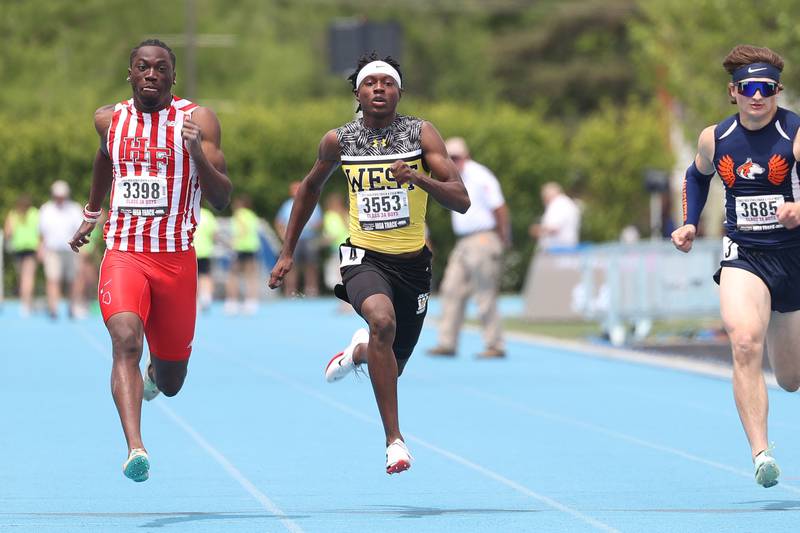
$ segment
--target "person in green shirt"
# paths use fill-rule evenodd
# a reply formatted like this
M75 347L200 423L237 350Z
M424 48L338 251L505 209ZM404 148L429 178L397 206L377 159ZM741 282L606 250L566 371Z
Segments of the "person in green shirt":
M18 198L15 206L6 218L4 226L4 234L10 251L13 255L19 281L20 313L24 316L30 315L32 308L37 262L36 253L40 243L39 226L39 213L37 208L33 207L30 196L22 193Z
M219 227L217 220L213 212L209 209L205 207L201 207L200 212L200 219L197 225L193 241L198 263L198 302L200 310L205 311L209 308L213 300L213 280L211 274L211 260L217 232Z
M325 263L323 275L326 286L332 291L336 284L341 283L341 275L339 265L339 246L345 242L349 236L349 231L347 225L348 210L341 194L337 193L332 193L325 199L322 229L323 240L328 247L329 256Z
M230 269L226 291L226 299L224 310L227 314L236 314L240 309L239 303L240 281L244 281L245 293L241 311L245 314L253 314L257 312L259 293L259 275L257 255L260 250L259 230L260 220L253 210L250 198L246 196L240 196L233 201L233 215L231 219L231 242L235 256Z

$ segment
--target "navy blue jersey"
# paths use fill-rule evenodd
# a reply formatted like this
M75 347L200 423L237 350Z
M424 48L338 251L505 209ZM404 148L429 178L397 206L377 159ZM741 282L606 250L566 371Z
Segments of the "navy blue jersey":
M714 165L725 186L726 193L725 218L726 234L739 245L760 248L772 248L784 246L800 246L800 228L788 230L777 221L776 209L785 202L794 202L800 200L800 184L798 180L797 163L793 154L793 142L800 126L800 117L794 113L779 107L774 118L767 126L755 131L747 130L740 124L738 114L729 117L717 125L714 132L715 140Z

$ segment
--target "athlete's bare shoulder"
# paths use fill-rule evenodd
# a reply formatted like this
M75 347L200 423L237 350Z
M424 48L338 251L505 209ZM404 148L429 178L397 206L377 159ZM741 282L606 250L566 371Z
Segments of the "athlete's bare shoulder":
M112 120L115 106L112 104L110 105L106 105L99 108L95 111L94 118L95 128L99 135L103 138L106 136Z
M714 124L703 129L699 137L697 146L698 154L705 162L713 168L713 162L715 147L715 130L718 125ZM705 168L708 165L704 165Z
M336 129L331 129L322 138L319 145L318 158L321 161L339 162L341 158L341 151Z
M211 108L203 106L198 106L191 111L192 115L192 120L197 121L209 121L219 123L218 118L216 114Z
M207 107L198 106L191 111L191 121L197 124L203 133L203 138L217 146L221 145L221 126L218 118L214 111Z

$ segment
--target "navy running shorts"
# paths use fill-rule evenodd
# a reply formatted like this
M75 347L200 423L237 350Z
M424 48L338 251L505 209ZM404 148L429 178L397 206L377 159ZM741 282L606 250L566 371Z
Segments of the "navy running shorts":
M720 269L714 274L714 279L719 285L722 268L738 268L749 271L759 277L766 284L771 296L771 310L783 313L800 310L800 247L777 249L760 249L740 246L726 237L724 241L723 259L720 263Z

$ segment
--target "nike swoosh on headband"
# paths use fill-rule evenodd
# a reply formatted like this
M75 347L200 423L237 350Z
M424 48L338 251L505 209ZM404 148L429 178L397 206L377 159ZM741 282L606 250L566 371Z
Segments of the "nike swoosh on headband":
M753 73L765 70L767 70L767 68L766 67L763 67L755 69L749 68L748 69L748 73Z

